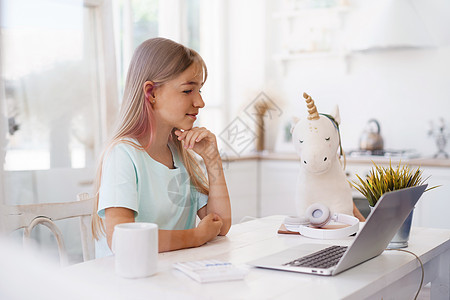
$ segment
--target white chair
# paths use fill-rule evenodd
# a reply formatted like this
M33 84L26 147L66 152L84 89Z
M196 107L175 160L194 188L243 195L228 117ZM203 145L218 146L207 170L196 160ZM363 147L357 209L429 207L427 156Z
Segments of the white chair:
M84 261L90 260L94 258L95 249L91 226L94 207L95 197L91 197L86 193L77 194L77 201L60 203L48 203L8 206L3 206L3 213L7 217L3 218L3 231L10 232L23 228L24 230L23 236L24 248L29 247L30 241L30 235L34 227L39 224L46 225L56 237L59 253L61 266L68 266L68 258L62 234L60 230L54 222L54 221L76 217L80 217L80 222L81 240L83 256Z

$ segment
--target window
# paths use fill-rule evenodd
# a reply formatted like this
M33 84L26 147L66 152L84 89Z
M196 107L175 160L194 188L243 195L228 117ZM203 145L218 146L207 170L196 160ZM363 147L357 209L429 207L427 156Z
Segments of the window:
M115 37L117 42L116 51L118 53L119 79L120 90L123 91L128 65L134 50L143 42L148 39L160 36L172 39L200 52L200 15L199 0L183 1L133 0L117 0L115 3L116 12L115 16L116 28Z
M118 0L114 2L115 10L114 20L115 24L115 29L114 36L116 41L119 93L123 95L124 86L129 63L131 59L134 49L141 43L147 39L158 36L159 26L158 20L159 10L159 0Z
M99 93L99 86L95 40L93 16L89 8L84 6L82 1L22 0L3 0L1 36L2 40L2 78L5 88L5 109L9 127L7 134L6 153L4 169L8 171L23 170L42 170L59 167L82 168L93 162L95 120L94 115L97 108Z
M181 43L195 50L201 54L207 64L209 75L206 85L202 90L206 105L199 117L197 125L207 127L217 134L224 130L224 121L226 117L224 106L226 96L223 90L224 62L223 38L218 44L218 37L221 33L216 28L224 28L220 24L224 22L223 10L225 3L209 3L212 1L198 0L183 1L179 0L167 0L163 1L153 0L116 0L116 34L119 72L120 95L122 95L129 62L135 48L141 43L147 39L159 36L168 38Z
M0 202L13 205L33 203L75 201L77 192L92 192L92 182L95 175L96 158L117 110L117 95L111 1L93 0L0 0L0 62L1 83L0 88L1 124L8 124L6 129L1 126L0 143L1 149L6 149L0 185L1 195ZM76 239L69 239L66 244L70 259L81 260L81 247ZM79 231L77 220L67 220L60 229L72 236ZM36 229L40 241L47 245L51 238L47 231Z

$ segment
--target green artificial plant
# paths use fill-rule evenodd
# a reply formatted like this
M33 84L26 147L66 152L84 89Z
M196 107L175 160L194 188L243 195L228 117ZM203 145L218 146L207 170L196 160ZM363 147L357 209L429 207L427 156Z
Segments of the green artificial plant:
M377 165L373 162L374 166L364 180L358 175L356 175L358 179L351 182L351 185L367 198L369 205L373 207L384 193L405 188L422 185L427 181L429 177L423 179L423 172L418 166L416 169L412 169L407 165L403 165L399 162L397 167L393 169L391 162L390 162L388 167ZM439 186L435 186L426 190L427 191Z

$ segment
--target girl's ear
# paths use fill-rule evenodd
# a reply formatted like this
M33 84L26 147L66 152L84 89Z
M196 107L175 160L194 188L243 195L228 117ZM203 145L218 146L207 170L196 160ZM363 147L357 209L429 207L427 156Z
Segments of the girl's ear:
M154 88L155 86L153 82L151 81L146 81L144 84L143 89L145 96L146 99L152 102L154 102L154 97L155 99L154 92Z

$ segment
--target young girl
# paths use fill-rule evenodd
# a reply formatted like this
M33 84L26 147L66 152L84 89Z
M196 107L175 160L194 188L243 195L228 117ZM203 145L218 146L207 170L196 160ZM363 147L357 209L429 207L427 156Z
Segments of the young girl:
M159 252L199 246L209 241L218 235L226 235L231 225L231 211L229 197L215 135L206 129L193 126L199 112L204 105L200 90L207 77L207 70L204 62L198 53L170 40L162 38L154 38L143 42L135 51L129 67L118 126L110 143L103 154L97 178L98 182L98 214L93 221L94 235L99 241L96 248L97 256L103 256L111 253L106 244L104 234L110 248L115 224L130 222L151 222L159 225ZM207 180L191 151L197 153L203 160L208 176ZM202 220L195 228L196 215Z

